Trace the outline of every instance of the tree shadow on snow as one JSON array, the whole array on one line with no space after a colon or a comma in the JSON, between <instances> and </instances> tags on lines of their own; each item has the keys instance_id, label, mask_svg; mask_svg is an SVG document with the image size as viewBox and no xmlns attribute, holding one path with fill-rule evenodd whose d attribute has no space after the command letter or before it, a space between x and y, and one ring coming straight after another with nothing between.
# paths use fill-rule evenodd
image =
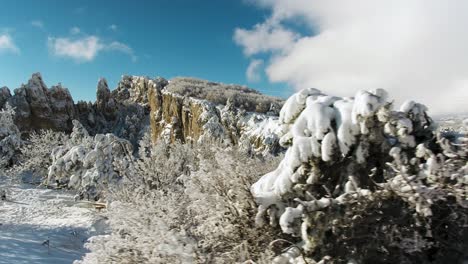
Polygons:
<instances>
[{"instance_id":1,"label":"tree shadow on snow","mask_svg":"<svg viewBox=\"0 0 468 264\"><path fill-rule=\"evenodd\" d=\"M65 227L50 229L45 229L30 225L0 225L0 264L23 263L37 263L58 264L65 263L69 264L76 260L81 258L87 251L83 246L86 241L90 236L86 229L73 228L69 227Z\"/></svg>"}]
</instances>

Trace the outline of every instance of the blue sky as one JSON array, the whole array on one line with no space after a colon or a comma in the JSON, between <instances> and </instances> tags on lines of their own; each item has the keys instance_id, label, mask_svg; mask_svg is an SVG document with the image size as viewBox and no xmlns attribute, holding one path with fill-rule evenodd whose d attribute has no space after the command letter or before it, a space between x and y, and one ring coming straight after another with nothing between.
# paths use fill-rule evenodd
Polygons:
<instances>
[{"instance_id":1,"label":"blue sky","mask_svg":"<svg viewBox=\"0 0 468 264\"><path fill-rule=\"evenodd\" d=\"M395 101L395 109L406 100L414 100L428 106L431 113L447 113L468 112L468 52L466 48L468 44L468 1L460 0L447 1L433 0L398 0L386 1L364 0L347 1L339 0L133 0L0 0L0 86L5 85L13 89L26 82L33 72L41 72L46 82L50 86L59 82L68 87L76 99L94 100L97 81L99 77L106 77L112 89L123 74L171 77L189 76L227 83L244 84L270 95L288 97L293 91L313 87L334 96L352 96L359 90L386 89Z\"/></svg>"},{"instance_id":2,"label":"blue sky","mask_svg":"<svg viewBox=\"0 0 468 264\"><path fill-rule=\"evenodd\" d=\"M0 51L0 87L6 85L12 90L25 83L33 72L41 72L46 84L50 86L60 82L69 89L76 100L94 100L98 77L105 77L113 90L122 74L171 77L180 76L190 76L228 83L246 84L267 94L285 97L293 92L283 83L271 84L263 73L260 80L250 82L246 76L246 71L251 61L233 39L235 28L247 28L262 21L269 15L268 10L255 7L243 1L219 0L202 1L188 0L132 1L115 0L85 1L34 0L2 0L0 4L0 48L3 40L4 49ZM85 41L86 45L80 48L78 41ZM88 47L94 42L95 51ZM71 51L70 45L78 50ZM256 58L262 58L261 54Z\"/></svg>"}]
</instances>

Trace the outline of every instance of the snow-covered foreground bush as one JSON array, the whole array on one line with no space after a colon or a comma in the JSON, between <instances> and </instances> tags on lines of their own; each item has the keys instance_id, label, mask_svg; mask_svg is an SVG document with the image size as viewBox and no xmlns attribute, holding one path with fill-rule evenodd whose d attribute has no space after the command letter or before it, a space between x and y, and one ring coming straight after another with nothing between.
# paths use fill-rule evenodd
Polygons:
<instances>
[{"instance_id":1,"label":"snow-covered foreground bush","mask_svg":"<svg viewBox=\"0 0 468 264\"><path fill-rule=\"evenodd\" d=\"M109 184L118 182L121 178L121 173L118 169L125 170L128 166L126 157L132 155L132 146L130 142L126 140L118 138L112 134L101 134L91 137L86 130L77 120L73 121L74 127L68 143L61 146L56 146L51 152L52 162L48 169L48 175L45 181L46 185L51 185L56 184L60 186L66 186L78 190L80 199L92 199L96 200L102 196L102 192L106 192Z\"/></svg>"},{"instance_id":2,"label":"snow-covered foreground bush","mask_svg":"<svg viewBox=\"0 0 468 264\"><path fill-rule=\"evenodd\" d=\"M289 97L279 115L284 134L280 142L288 149L283 160L277 169L265 175L251 187L252 193L259 205L256 221L259 226L263 226L268 222L273 228L291 236L289 241L296 245L274 259L276 263L314 263L313 259L331 258L338 262L378 263L395 262L456 262L468 257L466 249L468 244L468 205L467 201L468 181L467 145L461 134L451 141L442 134L435 136L433 122L427 115L425 106L411 101L407 102L397 111L392 111L392 104L387 102L387 93L382 89L358 92L354 98L342 98L325 95L315 89L305 89Z\"/></svg>"},{"instance_id":3,"label":"snow-covered foreground bush","mask_svg":"<svg viewBox=\"0 0 468 264\"><path fill-rule=\"evenodd\" d=\"M111 234L94 238L88 245L91 252L85 256L82 263L231 263L262 258L273 238L282 234L266 228L258 228L254 226L255 205L248 187L261 175L277 164L276 160L269 161L248 158L234 149L225 149L216 145L193 146L178 144L167 145L161 142L150 147L143 138L139 157L125 176L124 181L112 191L110 197L113 201L110 205L108 215L112 230Z\"/></svg>"}]
</instances>

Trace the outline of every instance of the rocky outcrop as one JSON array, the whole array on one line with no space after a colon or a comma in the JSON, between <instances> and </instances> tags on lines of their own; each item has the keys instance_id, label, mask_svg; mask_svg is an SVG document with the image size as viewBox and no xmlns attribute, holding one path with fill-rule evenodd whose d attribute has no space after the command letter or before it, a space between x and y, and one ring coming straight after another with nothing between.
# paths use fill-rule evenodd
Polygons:
<instances>
[{"instance_id":1,"label":"rocky outcrop","mask_svg":"<svg viewBox=\"0 0 468 264\"><path fill-rule=\"evenodd\" d=\"M148 78L150 77L132 76L124 75L118 85L116 89L112 91L112 95L117 101L129 103L137 103L143 105L147 105L149 100L148 99L149 90L154 84L159 89L161 89L167 85L168 81L162 77L158 77L154 79Z\"/></svg>"},{"instance_id":2,"label":"rocky outcrop","mask_svg":"<svg viewBox=\"0 0 468 264\"><path fill-rule=\"evenodd\" d=\"M249 151L257 153L275 153L280 150L279 141L280 128L278 124L277 116L245 111L245 109L236 107L232 99L227 100L226 105L216 104L207 100L194 98L190 96L184 96L178 93L172 92L166 87L154 85L149 89L149 104L151 111L150 117L151 127L151 132L153 141L164 140L171 142L177 141L184 142L201 142L213 140L218 140L227 144L239 145Z\"/></svg>"},{"instance_id":3,"label":"rocky outcrop","mask_svg":"<svg viewBox=\"0 0 468 264\"><path fill-rule=\"evenodd\" d=\"M4 87L0 88L0 106L3 106L11 96L10 89L9 91L8 87Z\"/></svg>"},{"instance_id":4,"label":"rocky outcrop","mask_svg":"<svg viewBox=\"0 0 468 264\"><path fill-rule=\"evenodd\" d=\"M150 117L152 138L155 141L163 139L173 142L178 141L184 142L197 140L202 137L204 131L203 127L207 121L207 115L202 114L211 112L210 118L215 119L219 124L219 117L214 109L214 106L207 102L166 92L156 88L151 88L149 95L149 103L151 111ZM219 130L223 130L223 126L219 126Z\"/></svg>"},{"instance_id":5,"label":"rocky outcrop","mask_svg":"<svg viewBox=\"0 0 468 264\"><path fill-rule=\"evenodd\" d=\"M35 73L27 84L23 84L20 88L14 90L13 97L6 86L0 90L0 107L2 107L7 103L14 107L16 112L16 123L21 131L27 131L41 129L51 129L65 131L71 131L72 124L72 120L76 117L74 109L74 103L72 98L68 89L63 87L59 84L48 89L39 73Z\"/></svg>"},{"instance_id":6,"label":"rocky outcrop","mask_svg":"<svg viewBox=\"0 0 468 264\"><path fill-rule=\"evenodd\" d=\"M147 86L148 78L123 76L116 89L111 92L105 79L101 78L98 83L95 103L78 102L76 106L77 111L80 121L92 135L99 134L112 133L120 137L127 139L135 145L138 140L143 134L146 128L149 124L149 108L146 99L140 96L140 93L134 91L143 89Z\"/></svg>"},{"instance_id":7,"label":"rocky outcrop","mask_svg":"<svg viewBox=\"0 0 468 264\"><path fill-rule=\"evenodd\" d=\"M99 133L113 133L118 136L128 139L135 144L149 122L149 109L142 99L136 99L132 90L137 89L142 85L142 81L137 81L127 84L125 76L116 90L111 93L106 80L102 78L98 81L95 103L81 101L75 104L68 89L59 84L48 89L39 73L34 73L28 83L16 89L12 95L7 87L0 88L0 109L4 107L7 103L16 109L15 122L23 134L42 129L50 129L58 131L71 132L73 127L72 120L77 119L89 130L92 135ZM121 93L128 92L129 96L123 99Z\"/></svg>"},{"instance_id":8,"label":"rocky outcrop","mask_svg":"<svg viewBox=\"0 0 468 264\"><path fill-rule=\"evenodd\" d=\"M59 84L48 89L39 73L35 73L26 84L15 90L12 96L8 87L0 88L0 109L8 102L16 111L16 124L23 133L43 129L72 132L72 120L76 119L88 130L91 135L112 133L136 144L146 130L150 128L153 141L164 140L171 142L177 141L186 142L202 142L208 140L218 140L228 144L240 145L252 152L277 152L280 147L278 143L280 129L277 120L278 111L282 104L282 100L262 95L254 90L241 86L216 83L190 78L176 78L172 82L160 77L154 78L135 76L123 76L116 89L111 92L106 80L102 78L98 81L95 103L79 101L75 104L68 89Z\"/></svg>"}]
</instances>

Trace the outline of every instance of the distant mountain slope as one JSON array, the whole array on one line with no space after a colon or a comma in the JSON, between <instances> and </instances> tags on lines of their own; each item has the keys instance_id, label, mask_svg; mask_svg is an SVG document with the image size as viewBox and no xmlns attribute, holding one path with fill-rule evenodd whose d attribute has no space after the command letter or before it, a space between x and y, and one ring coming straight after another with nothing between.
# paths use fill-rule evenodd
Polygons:
<instances>
[{"instance_id":1,"label":"distant mountain slope","mask_svg":"<svg viewBox=\"0 0 468 264\"><path fill-rule=\"evenodd\" d=\"M184 77L178 77L171 80L166 88L167 91L184 96L207 100L216 104L226 105L228 100L230 99L235 107L245 109L246 111L262 113L273 112L279 113L284 100L275 97L264 95L257 91L244 86L232 84L227 84L212 82L204 80Z\"/></svg>"}]
</instances>

